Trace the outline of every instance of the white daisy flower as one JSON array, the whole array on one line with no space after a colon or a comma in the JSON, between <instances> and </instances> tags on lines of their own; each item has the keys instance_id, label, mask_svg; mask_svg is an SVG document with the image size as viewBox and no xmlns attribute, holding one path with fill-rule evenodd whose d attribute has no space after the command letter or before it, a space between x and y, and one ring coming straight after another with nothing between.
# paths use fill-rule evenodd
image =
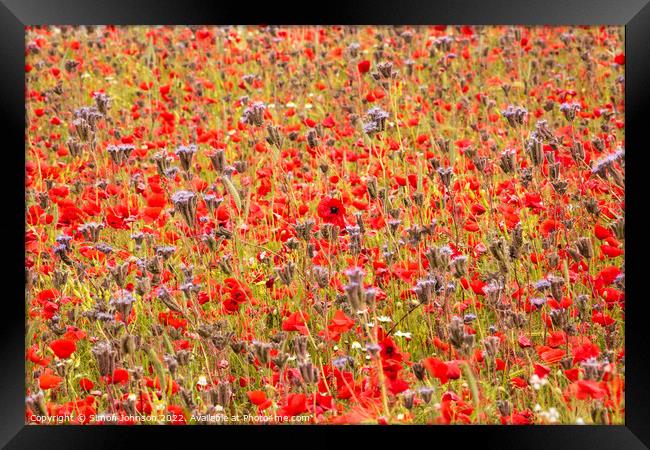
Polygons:
<instances>
[{"instance_id":1,"label":"white daisy flower","mask_svg":"<svg viewBox=\"0 0 650 450\"><path fill-rule=\"evenodd\" d=\"M399 337L403 337L409 339L413 338L412 337L412 334L409 332L403 332L398 330L395 334L395 336Z\"/></svg>"}]
</instances>

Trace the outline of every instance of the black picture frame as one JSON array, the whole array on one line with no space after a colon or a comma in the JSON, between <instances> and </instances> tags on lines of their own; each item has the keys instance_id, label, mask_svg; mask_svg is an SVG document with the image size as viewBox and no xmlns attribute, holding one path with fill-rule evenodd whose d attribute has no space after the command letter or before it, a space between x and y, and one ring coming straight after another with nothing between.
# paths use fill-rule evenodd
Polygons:
<instances>
[{"instance_id":1,"label":"black picture frame","mask_svg":"<svg viewBox=\"0 0 650 450\"><path fill-rule=\"evenodd\" d=\"M518 24L525 25L595 24L624 25L626 29L626 145L630 150L626 155L626 289L629 300L626 304L626 413L624 426L566 426L362 427L380 439L399 437L402 445L414 445L415 432L424 445L442 445L440 439L451 439L460 444L474 439L480 445L523 448L648 448L650 444L650 366L650 352L644 331L648 318L644 299L643 260L647 246L643 213L643 153L646 142L644 110L650 97L650 0L555 0L551 1L491 0L401 1L315 2L309 10L305 2L285 7L273 1L260 5L231 2L223 5L191 0L182 1L20 0L2 0L0 6L0 90L0 112L5 128L2 155L5 172L1 176L5 220L0 220L5 266L2 272L5 290L1 300L0 391L0 444L7 448L59 448L128 447L144 438L149 447L172 448L175 442L187 445L196 438L223 445L234 433L241 432L238 443L249 446L250 439L260 435L267 444L314 446L321 442L329 446L348 441L350 432L357 432L360 427L254 427L254 434L249 427L197 427L25 426L24 407L24 316L24 195L24 153L18 150L24 145L24 26L43 24L270 24Z\"/></svg>"}]
</instances>

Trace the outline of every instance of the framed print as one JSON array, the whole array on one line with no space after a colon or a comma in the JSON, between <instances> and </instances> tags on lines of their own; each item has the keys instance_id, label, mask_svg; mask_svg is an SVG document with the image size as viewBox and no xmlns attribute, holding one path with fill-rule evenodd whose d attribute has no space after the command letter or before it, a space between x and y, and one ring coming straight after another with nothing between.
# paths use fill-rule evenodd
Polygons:
<instances>
[{"instance_id":1,"label":"framed print","mask_svg":"<svg viewBox=\"0 0 650 450\"><path fill-rule=\"evenodd\" d=\"M644 342L643 249L643 109L648 103L648 2L477 2L329 5L317 14L279 7L226 6L213 12L198 2L4 2L2 7L3 114L7 127L5 193L8 214L2 224L8 251L2 379L2 444L10 448L135 445L135 439L184 443L193 438L250 440L252 429L266 442L336 442L352 431L405 442L405 433L419 433L423 439L473 439L494 446L511 443L528 448L648 448L648 350Z\"/></svg>"}]
</instances>

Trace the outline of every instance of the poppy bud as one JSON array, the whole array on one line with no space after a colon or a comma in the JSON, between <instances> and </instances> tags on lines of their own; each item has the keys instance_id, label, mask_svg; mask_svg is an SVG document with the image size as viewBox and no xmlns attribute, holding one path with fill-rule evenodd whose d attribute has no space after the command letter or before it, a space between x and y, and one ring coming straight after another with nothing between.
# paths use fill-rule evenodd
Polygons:
<instances>
[{"instance_id":1,"label":"poppy bud","mask_svg":"<svg viewBox=\"0 0 650 450\"><path fill-rule=\"evenodd\" d=\"M433 278L429 278L427 279L423 279L418 281L416 285L412 290L415 293L419 303L422 304L429 304L432 300L436 292L437 280Z\"/></svg>"},{"instance_id":2,"label":"poppy bud","mask_svg":"<svg viewBox=\"0 0 650 450\"><path fill-rule=\"evenodd\" d=\"M126 278L128 273L129 263L125 262L123 263L109 268L109 270L119 288L124 288L126 282Z\"/></svg>"},{"instance_id":3,"label":"poppy bud","mask_svg":"<svg viewBox=\"0 0 650 450\"><path fill-rule=\"evenodd\" d=\"M216 389L216 393L215 404L220 405L225 408L229 406L233 395L231 384L227 381L221 381L218 385Z\"/></svg>"},{"instance_id":4,"label":"poppy bud","mask_svg":"<svg viewBox=\"0 0 650 450\"><path fill-rule=\"evenodd\" d=\"M135 148L132 144L121 144L117 146L111 145L107 146L107 151L112 160L115 164L120 165L128 160L128 159Z\"/></svg>"},{"instance_id":5,"label":"poppy bud","mask_svg":"<svg viewBox=\"0 0 650 450\"><path fill-rule=\"evenodd\" d=\"M624 218L620 217L616 221L612 223L611 228L612 230L615 234L617 239L622 240L624 239L625 235L625 222Z\"/></svg>"},{"instance_id":6,"label":"poppy bud","mask_svg":"<svg viewBox=\"0 0 650 450\"><path fill-rule=\"evenodd\" d=\"M512 405L509 401L505 400L499 400L496 402L500 415L506 417L510 417L512 413Z\"/></svg>"},{"instance_id":7,"label":"poppy bud","mask_svg":"<svg viewBox=\"0 0 650 450\"><path fill-rule=\"evenodd\" d=\"M560 106L560 110L568 121L573 121L575 118L577 113L581 108L580 104L576 102L570 103L562 103Z\"/></svg>"},{"instance_id":8,"label":"poppy bud","mask_svg":"<svg viewBox=\"0 0 650 450\"><path fill-rule=\"evenodd\" d=\"M451 266L453 270L453 275L457 278L461 278L466 275L467 271L467 257L463 255L460 255L451 260Z\"/></svg>"},{"instance_id":9,"label":"poppy bud","mask_svg":"<svg viewBox=\"0 0 650 450\"><path fill-rule=\"evenodd\" d=\"M122 337L120 342L121 350L124 355L134 355L135 353L136 345L134 336L130 334L127 334Z\"/></svg>"},{"instance_id":10,"label":"poppy bud","mask_svg":"<svg viewBox=\"0 0 650 450\"><path fill-rule=\"evenodd\" d=\"M418 389L418 393L423 402L428 404L431 401L433 393L433 389L429 387L422 387Z\"/></svg>"},{"instance_id":11,"label":"poppy bud","mask_svg":"<svg viewBox=\"0 0 650 450\"><path fill-rule=\"evenodd\" d=\"M373 176L369 176L366 182L367 189L370 199L376 199L378 195L378 187L377 178Z\"/></svg>"},{"instance_id":12,"label":"poppy bud","mask_svg":"<svg viewBox=\"0 0 650 450\"><path fill-rule=\"evenodd\" d=\"M519 126L523 124L528 112L524 107L510 105L504 110L500 112L506 119L509 125L514 128Z\"/></svg>"},{"instance_id":13,"label":"poppy bud","mask_svg":"<svg viewBox=\"0 0 650 450\"><path fill-rule=\"evenodd\" d=\"M269 144L274 146L278 149L281 149L283 140L279 133L279 128L270 124L267 128L268 135L266 139Z\"/></svg>"},{"instance_id":14,"label":"poppy bud","mask_svg":"<svg viewBox=\"0 0 650 450\"><path fill-rule=\"evenodd\" d=\"M319 373L318 368L314 367L311 361L306 360L299 363L298 366L301 375L305 383L308 384L316 383L318 380L318 375Z\"/></svg>"},{"instance_id":15,"label":"poppy bud","mask_svg":"<svg viewBox=\"0 0 650 450\"><path fill-rule=\"evenodd\" d=\"M172 158L167 156L163 150L152 157L156 165L158 173L161 177L168 177L168 170L170 169L170 165Z\"/></svg>"},{"instance_id":16,"label":"poppy bud","mask_svg":"<svg viewBox=\"0 0 650 450\"><path fill-rule=\"evenodd\" d=\"M298 238L303 240L307 242L311 239L311 232L313 227L315 223L313 219L309 219L303 223L297 222L293 226L295 231Z\"/></svg>"},{"instance_id":17,"label":"poppy bud","mask_svg":"<svg viewBox=\"0 0 650 450\"><path fill-rule=\"evenodd\" d=\"M92 242L96 242L99 240L99 236L102 229L104 229L104 225L100 223L92 222L88 222L81 226L79 230L83 235L86 240Z\"/></svg>"},{"instance_id":18,"label":"poppy bud","mask_svg":"<svg viewBox=\"0 0 650 450\"><path fill-rule=\"evenodd\" d=\"M133 304L135 301L135 299L128 290L123 290L117 294L110 302L113 306L121 315L124 321L126 321L132 309Z\"/></svg>"},{"instance_id":19,"label":"poppy bud","mask_svg":"<svg viewBox=\"0 0 650 450\"><path fill-rule=\"evenodd\" d=\"M263 125L263 116L266 109L266 105L261 102L255 102L250 106L245 109L240 122L259 127Z\"/></svg>"},{"instance_id":20,"label":"poppy bud","mask_svg":"<svg viewBox=\"0 0 650 450\"><path fill-rule=\"evenodd\" d=\"M276 273L281 282L286 285L290 285L294 275L296 265L291 261L280 268L276 268Z\"/></svg>"},{"instance_id":21,"label":"poppy bud","mask_svg":"<svg viewBox=\"0 0 650 450\"><path fill-rule=\"evenodd\" d=\"M492 359L496 358L499 350L500 340L497 336L488 336L483 342L487 356Z\"/></svg>"},{"instance_id":22,"label":"poppy bud","mask_svg":"<svg viewBox=\"0 0 650 450\"><path fill-rule=\"evenodd\" d=\"M499 164L504 173L508 174L514 172L516 169L516 163L515 158L516 154L513 149L506 150L500 155Z\"/></svg>"},{"instance_id":23,"label":"poppy bud","mask_svg":"<svg viewBox=\"0 0 650 450\"><path fill-rule=\"evenodd\" d=\"M158 289L158 294L157 292L158 299L162 301L171 311L178 312L182 312L181 308L174 298L172 297L170 292L163 286Z\"/></svg>"},{"instance_id":24,"label":"poppy bud","mask_svg":"<svg viewBox=\"0 0 650 450\"><path fill-rule=\"evenodd\" d=\"M441 181L447 190L448 190L451 184L451 180L453 175L453 168L451 167L441 167L437 169L438 173Z\"/></svg>"},{"instance_id":25,"label":"poppy bud","mask_svg":"<svg viewBox=\"0 0 650 450\"><path fill-rule=\"evenodd\" d=\"M258 341L253 341L254 354L257 358L261 364L266 365L270 362L270 351L272 347L271 344Z\"/></svg>"},{"instance_id":26,"label":"poppy bud","mask_svg":"<svg viewBox=\"0 0 650 450\"><path fill-rule=\"evenodd\" d=\"M324 223L320 229L320 234L322 238L327 240L333 242L337 240L339 235L339 227L329 223Z\"/></svg>"},{"instance_id":27,"label":"poppy bud","mask_svg":"<svg viewBox=\"0 0 650 450\"><path fill-rule=\"evenodd\" d=\"M417 362L413 364L411 368L414 374L419 381L423 381L426 375L426 373L425 368L423 364L419 362Z\"/></svg>"},{"instance_id":28,"label":"poppy bud","mask_svg":"<svg viewBox=\"0 0 650 450\"><path fill-rule=\"evenodd\" d=\"M528 141L526 146L526 150L528 154L529 158L534 166L540 166L543 162L542 142L534 134Z\"/></svg>"},{"instance_id":29,"label":"poppy bud","mask_svg":"<svg viewBox=\"0 0 650 450\"><path fill-rule=\"evenodd\" d=\"M117 352L113 348L110 342L101 342L92 347L92 352L97 361L98 369L101 376L108 376L114 374Z\"/></svg>"},{"instance_id":30,"label":"poppy bud","mask_svg":"<svg viewBox=\"0 0 650 450\"><path fill-rule=\"evenodd\" d=\"M576 248L579 253L586 259L591 259L594 254L592 245L590 239L586 237L580 237L575 243Z\"/></svg>"},{"instance_id":31,"label":"poppy bud","mask_svg":"<svg viewBox=\"0 0 650 450\"><path fill-rule=\"evenodd\" d=\"M411 391L412 390L407 390L402 393L402 400L405 407L409 410L410 410L414 407L415 392Z\"/></svg>"},{"instance_id":32,"label":"poppy bud","mask_svg":"<svg viewBox=\"0 0 650 450\"><path fill-rule=\"evenodd\" d=\"M72 157L77 158L81 156L83 152L83 144L73 137L72 137L67 140L67 145L69 152Z\"/></svg>"},{"instance_id":33,"label":"poppy bud","mask_svg":"<svg viewBox=\"0 0 650 450\"><path fill-rule=\"evenodd\" d=\"M53 275L53 282L55 289L59 289L65 285L67 281L69 272L58 268L54 270Z\"/></svg>"},{"instance_id":34,"label":"poppy bud","mask_svg":"<svg viewBox=\"0 0 650 450\"><path fill-rule=\"evenodd\" d=\"M175 211L179 212L189 227L194 228L196 221L196 217L197 197L192 191L178 191L174 194L173 194L171 199L174 205Z\"/></svg>"},{"instance_id":35,"label":"poppy bud","mask_svg":"<svg viewBox=\"0 0 650 450\"><path fill-rule=\"evenodd\" d=\"M182 146L181 144L175 151L175 153L179 158L182 168L185 173L189 173L191 166L192 161L195 154L197 150L196 145Z\"/></svg>"},{"instance_id":36,"label":"poppy bud","mask_svg":"<svg viewBox=\"0 0 650 450\"><path fill-rule=\"evenodd\" d=\"M93 95L96 105L97 109L102 115L106 115L109 107L110 105L110 98L104 93L98 92Z\"/></svg>"}]
</instances>

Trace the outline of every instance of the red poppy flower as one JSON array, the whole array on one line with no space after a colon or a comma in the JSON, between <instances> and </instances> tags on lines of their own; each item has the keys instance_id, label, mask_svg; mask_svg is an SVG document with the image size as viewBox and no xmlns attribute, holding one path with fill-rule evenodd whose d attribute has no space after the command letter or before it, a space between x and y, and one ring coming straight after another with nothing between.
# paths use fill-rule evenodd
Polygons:
<instances>
[{"instance_id":1,"label":"red poppy flower","mask_svg":"<svg viewBox=\"0 0 650 450\"><path fill-rule=\"evenodd\" d=\"M278 415L283 416L291 416L291 417L307 412L306 395L301 393L297 394L292 393L288 395L286 405L278 410Z\"/></svg>"},{"instance_id":2,"label":"red poppy flower","mask_svg":"<svg viewBox=\"0 0 650 450\"><path fill-rule=\"evenodd\" d=\"M345 227L345 208L343 204L340 200L331 197L323 198L318 205L317 211L320 218L325 222L341 227Z\"/></svg>"},{"instance_id":3,"label":"red poppy flower","mask_svg":"<svg viewBox=\"0 0 650 450\"><path fill-rule=\"evenodd\" d=\"M111 379L113 384L119 384L117 383L125 384L128 382L129 378L129 374L127 370L125 369L119 368L114 370L113 374Z\"/></svg>"},{"instance_id":4,"label":"red poppy flower","mask_svg":"<svg viewBox=\"0 0 650 450\"><path fill-rule=\"evenodd\" d=\"M368 72L370 69L370 61L366 60L362 60L364 61L360 61L357 66L359 73L363 74Z\"/></svg>"},{"instance_id":5,"label":"red poppy flower","mask_svg":"<svg viewBox=\"0 0 650 450\"><path fill-rule=\"evenodd\" d=\"M299 331L301 334L306 335L308 334L306 323L309 318L308 314L298 311L297 311L284 320L282 324L282 330L287 331Z\"/></svg>"},{"instance_id":6,"label":"red poppy flower","mask_svg":"<svg viewBox=\"0 0 650 450\"><path fill-rule=\"evenodd\" d=\"M333 334L337 337L342 333L346 332L354 326L354 322L351 318L347 317L343 311L337 310L334 315L328 327L329 332Z\"/></svg>"},{"instance_id":7,"label":"red poppy flower","mask_svg":"<svg viewBox=\"0 0 650 450\"><path fill-rule=\"evenodd\" d=\"M57 357L62 359L69 358L71 354L76 351L76 345L74 341L67 339L59 339L50 343L50 347L56 355Z\"/></svg>"},{"instance_id":8,"label":"red poppy flower","mask_svg":"<svg viewBox=\"0 0 650 450\"><path fill-rule=\"evenodd\" d=\"M431 375L439 379L442 384L445 384L448 380L460 378L461 373L458 365L455 361L445 362L433 357L427 358L422 362L424 366Z\"/></svg>"},{"instance_id":9,"label":"red poppy flower","mask_svg":"<svg viewBox=\"0 0 650 450\"><path fill-rule=\"evenodd\" d=\"M265 391L250 391L246 393L250 402L258 407L258 411L262 411L266 409L272 405L272 400L267 398Z\"/></svg>"},{"instance_id":10,"label":"red poppy flower","mask_svg":"<svg viewBox=\"0 0 650 450\"><path fill-rule=\"evenodd\" d=\"M246 393L248 397L252 404L259 405L265 402L267 399L266 393L263 391L250 391Z\"/></svg>"},{"instance_id":11,"label":"red poppy flower","mask_svg":"<svg viewBox=\"0 0 650 450\"><path fill-rule=\"evenodd\" d=\"M40 388L46 390L55 388L59 386L63 379L64 378L54 375L52 369L47 368L40 376L39 379L39 384Z\"/></svg>"},{"instance_id":12,"label":"red poppy flower","mask_svg":"<svg viewBox=\"0 0 650 450\"><path fill-rule=\"evenodd\" d=\"M79 384L82 389L86 391L89 391L93 389L94 385L94 383L90 379L83 377L85 378L83 378L79 380Z\"/></svg>"}]
</instances>

